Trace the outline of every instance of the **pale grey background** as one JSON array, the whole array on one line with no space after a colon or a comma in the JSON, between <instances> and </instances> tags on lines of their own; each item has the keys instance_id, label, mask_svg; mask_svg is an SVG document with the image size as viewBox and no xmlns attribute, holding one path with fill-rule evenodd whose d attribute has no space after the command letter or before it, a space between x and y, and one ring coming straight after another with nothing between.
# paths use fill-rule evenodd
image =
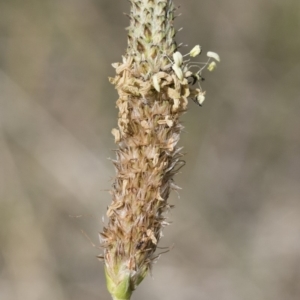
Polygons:
<instances>
[{"instance_id":1,"label":"pale grey background","mask_svg":"<svg viewBox=\"0 0 300 300\"><path fill-rule=\"evenodd\" d=\"M207 74L202 86L207 92L207 98L202 109L190 102L188 112L183 119L185 130L180 143L185 148L187 164L176 178L176 183L182 187L180 198L174 193L169 201L177 206L168 217L173 223L165 231L161 246L176 245L170 253L163 255L153 270L153 279L149 276L134 294L133 299L192 300L296 300L300 299L300 82L300 0L256 0L250 1L240 0L177 0L182 16L176 20L176 28L185 27L177 36L177 41L192 46L200 42L205 52L209 50L219 52L222 61L216 72ZM106 159L113 156L114 143L110 131L116 124L116 92L106 78L114 74L111 63L119 61L126 48L126 27L129 20L121 13L129 11L129 3L124 0L0 0L0 260L0 300L108 300L101 264L95 258L100 252L81 234L82 229L98 245L97 232L103 229L101 219L111 198L105 190L109 189L114 175L113 165ZM69 215L84 216L70 219Z\"/></svg>"}]
</instances>

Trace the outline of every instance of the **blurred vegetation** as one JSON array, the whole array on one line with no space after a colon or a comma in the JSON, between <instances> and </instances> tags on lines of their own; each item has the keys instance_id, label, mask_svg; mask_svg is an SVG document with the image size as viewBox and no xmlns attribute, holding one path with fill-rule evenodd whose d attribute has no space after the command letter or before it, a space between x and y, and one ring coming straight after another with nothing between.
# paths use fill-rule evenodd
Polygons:
<instances>
[{"instance_id":1,"label":"blurred vegetation","mask_svg":"<svg viewBox=\"0 0 300 300\"><path fill-rule=\"evenodd\" d=\"M154 281L149 277L136 293L133 299L240 300L298 300L300 296L300 120L299 115L300 101L300 2L296 0L213 1L177 0L182 16L176 19L177 28L184 27L177 37L177 41L192 46L199 42L205 51L215 51L221 55L221 64L213 74L208 74L202 86L208 92L203 108L198 108L193 102L184 118L185 131L180 144L185 147L187 164L176 181L183 189L179 197L175 193L170 201L177 206L168 217L173 223L166 231L161 246L176 245L171 252L162 256L153 271ZM93 247L81 230L97 245L98 239L97 233L102 227L102 217L110 200L109 190L114 169L107 157L114 157L114 143L110 130L116 126L116 94L106 77L113 75L112 63L120 60L126 46L126 27L129 20L121 14L129 10L128 1L106 0L26 0L0 0L0 224L0 298L7 300L80 300L110 299L105 287L102 265L94 258L102 251Z\"/></svg>"}]
</instances>

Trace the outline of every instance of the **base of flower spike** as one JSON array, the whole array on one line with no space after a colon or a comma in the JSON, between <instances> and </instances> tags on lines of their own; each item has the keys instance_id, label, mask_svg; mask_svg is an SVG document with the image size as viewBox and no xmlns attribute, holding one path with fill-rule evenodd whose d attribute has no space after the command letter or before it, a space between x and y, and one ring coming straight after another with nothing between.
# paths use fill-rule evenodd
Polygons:
<instances>
[{"instance_id":1,"label":"base of flower spike","mask_svg":"<svg viewBox=\"0 0 300 300\"><path fill-rule=\"evenodd\" d=\"M114 282L117 280L113 280L108 274L106 267L105 268L105 272L107 287L108 290L112 296L113 300L130 300L132 292L132 289L130 285L130 274L125 274L122 279L118 281L118 283Z\"/></svg>"}]
</instances>

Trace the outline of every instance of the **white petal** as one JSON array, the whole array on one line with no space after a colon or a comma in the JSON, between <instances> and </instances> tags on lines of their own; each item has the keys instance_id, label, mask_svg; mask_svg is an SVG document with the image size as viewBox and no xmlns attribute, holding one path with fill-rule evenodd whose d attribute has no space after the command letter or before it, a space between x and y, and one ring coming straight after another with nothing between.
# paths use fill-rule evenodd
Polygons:
<instances>
[{"instance_id":1,"label":"white petal","mask_svg":"<svg viewBox=\"0 0 300 300\"><path fill-rule=\"evenodd\" d=\"M157 75L156 74L152 77L153 85L153 86L157 92L160 92L160 87Z\"/></svg>"},{"instance_id":2,"label":"white petal","mask_svg":"<svg viewBox=\"0 0 300 300\"><path fill-rule=\"evenodd\" d=\"M112 67L114 68L118 68L116 67L120 66L120 63L112 63Z\"/></svg>"},{"instance_id":3,"label":"white petal","mask_svg":"<svg viewBox=\"0 0 300 300\"><path fill-rule=\"evenodd\" d=\"M113 128L111 132L113 135L115 139L115 143L118 143L121 139L120 131L117 129Z\"/></svg>"},{"instance_id":4,"label":"white petal","mask_svg":"<svg viewBox=\"0 0 300 300\"><path fill-rule=\"evenodd\" d=\"M207 56L214 59L219 62L220 62L220 58L218 54L214 52L209 51L208 53L207 51Z\"/></svg>"},{"instance_id":5,"label":"white petal","mask_svg":"<svg viewBox=\"0 0 300 300\"><path fill-rule=\"evenodd\" d=\"M210 63L207 68L209 71L213 71L216 67L217 66L215 62L214 61Z\"/></svg>"},{"instance_id":6,"label":"white petal","mask_svg":"<svg viewBox=\"0 0 300 300\"><path fill-rule=\"evenodd\" d=\"M181 53L177 51L174 53L173 54L173 58L174 62L177 66L181 66L183 61L183 57Z\"/></svg>"},{"instance_id":7,"label":"white petal","mask_svg":"<svg viewBox=\"0 0 300 300\"><path fill-rule=\"evenodd\" d=\"M172 68L177 76L180 80L183 80L184 76L182 70L178 65L174 64L173 63Z\"/></svg>"},{"instance_id":8,"label":"white petal","mask_svg":"<svg viewBox=\"0 0 300 300\"><path fill-rule=\"evenodd\" d=\"M195 57L201 53L201 47L198 45L196 45L190 52L190 56L193 57Z\"/></svg>"},{"instance_id":9,"label":"white petal","mask_svg":"<svg viewBox=\"0 0 300 300\"><path fill-rule=\"evenodd\" d=\"M205 96L202 94L198 94L197 99L198 102L200 106L201 106L205 99Z\"/></svg>"}]
</instances>

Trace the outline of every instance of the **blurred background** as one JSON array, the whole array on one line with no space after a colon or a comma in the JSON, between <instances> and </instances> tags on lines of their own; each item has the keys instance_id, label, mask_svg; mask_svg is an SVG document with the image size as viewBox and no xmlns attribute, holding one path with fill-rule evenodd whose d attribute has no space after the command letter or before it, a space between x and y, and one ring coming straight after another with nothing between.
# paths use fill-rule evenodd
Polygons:
<instances>
[{"instance_id":1,"label":"blurred background","mask_svg":"<svg viewBox=\"0 0 300 300\"><path fill-rule=\"evenodd\" d=\"M201 44L204 53L214 51L220 54L221 62L213 73L206 72L202 88L208 92L202 109L191 102L183 120L185 128L180 144L186 153L186 165L175 180L183 189L178 197L174 192L169 201L176 206L168 216L172 224L166 230L160 246L176 245L172 251L163 255L153 269L152 277L148 276L134 294L132 299L213 300L300 300L300 39L300 0L256 0L250 1L228 0L176 0L181 16L176 19L176 28L185 27L177 36L177 41L189 45L186 52L197 43ZM102 264L95 256L103 252L92 245L99 246L98 233L103 227L102 218L111 199L107 191L112 183L115 168L107 158L113 157L114 141L110 131L117 124L116 92L106 78L115 75L111 63L119 61L126 48L126 27L130 23L123 12L129 12L129 2L117 0L0 0L0 300L109 300L110 296L106 290Z\"/></svg>"}]
</instances>

